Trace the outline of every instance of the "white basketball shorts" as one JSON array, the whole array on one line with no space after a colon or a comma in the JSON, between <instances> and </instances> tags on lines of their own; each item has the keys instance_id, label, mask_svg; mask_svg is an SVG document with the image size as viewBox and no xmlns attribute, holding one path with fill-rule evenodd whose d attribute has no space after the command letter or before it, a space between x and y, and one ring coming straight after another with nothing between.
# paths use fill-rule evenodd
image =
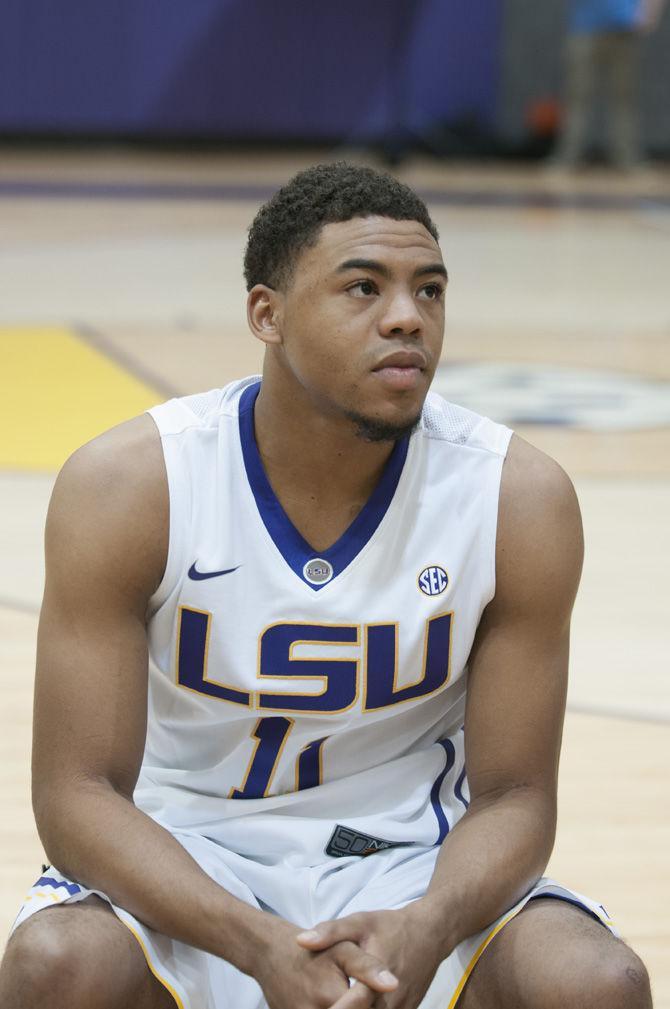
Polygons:
<instances>
[{"instance_id":1,"label":"white basketball shorts","mask_svg":"<svg viewBox=\"0 0 670 1009\"><path fill-rule=\"evenodd\" d=\"M426 894L440 847L391 848L366 857L331 858L322 864L303 868L292 867L289 875L281 866L263 865L225 849L210 839L180 832L174 836L209 875L233 895L255 907L280 916L303 928L358 912L400 908ZM94 893L108 901L120 921L132 932L143 952L150 970L170 993L179 1009L268 1009L257 982L219 958L154 932L98 891L89 890L68 879L52 867L47 869L30 891L14 925L14 930L33 914L45 908L80 901ZM605 909L591 900L544 878L515 906L481 932L463 941L441 965L420 1009L452 1009L478 959L494 936L534 897L552 896L577 904L616 934Z\"/></svg>"}]
</instances>

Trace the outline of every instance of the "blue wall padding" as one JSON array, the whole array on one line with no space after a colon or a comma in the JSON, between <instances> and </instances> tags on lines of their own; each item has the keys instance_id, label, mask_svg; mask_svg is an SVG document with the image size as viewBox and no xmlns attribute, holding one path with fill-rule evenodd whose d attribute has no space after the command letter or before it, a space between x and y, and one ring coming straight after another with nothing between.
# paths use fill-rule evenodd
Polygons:
<instances>
[{"instance_id":1,"label":"blue wall padding","mask_svg":"<svg viewBox=\"0 0 670 1009\"><path fill-rule=\"evenodd\" d=\"M241 138L375 139L400 125L417 129L441 120L473 115L484 124L494 121L497 101L502 0L337 0L333 4L310 0L13 0L0 13L0 130L11 132L207 135Z\"/></svg>"}]
</instances>

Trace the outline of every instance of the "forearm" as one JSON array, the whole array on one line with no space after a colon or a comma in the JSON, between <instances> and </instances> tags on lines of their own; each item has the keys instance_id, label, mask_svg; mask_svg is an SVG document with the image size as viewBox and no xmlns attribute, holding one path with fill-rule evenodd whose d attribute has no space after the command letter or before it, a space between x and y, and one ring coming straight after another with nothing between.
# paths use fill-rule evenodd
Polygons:
<instances>
[{"instance_id":1,"label":"forearm","mask_svg":"<svg viewBox=\"0 0 670 1009\"><path fill-rule=\"evenodd\" d=\"M473 802L466 814L444 841L426 896L414 906L415 913L429 925L446 956L463 939L483 929L521 898L543 873L553 846L555 827L555 807L551 799L538 790L520 787L497 797Z\"/></svg>"},{"instance_id":2,"label":"forearm","mask_svg":"<svg viewBox=\"0 0 670 1009\"><path fill-rule=\"evenodd\" d=\"M253 973L252 968L268 942L273 925L272 917L235 898L210 878L170 834L106 783L88 782L68 789L56 789L58 799L36 807L38 827L47 856L60 871L90 888L102 890L118 905L155 930L224 958L246 973Z\"/></svg>"}]
</instances>

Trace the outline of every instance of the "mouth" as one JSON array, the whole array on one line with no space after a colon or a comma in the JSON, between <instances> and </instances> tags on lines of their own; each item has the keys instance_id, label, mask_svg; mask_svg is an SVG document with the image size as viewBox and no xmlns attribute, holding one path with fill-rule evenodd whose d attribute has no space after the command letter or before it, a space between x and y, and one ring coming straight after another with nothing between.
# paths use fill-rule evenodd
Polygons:
<instances>
[{"instance_id":1,"label":"mouth","mask_svg":"<svg viewBox=\"0 0 670 1009\"><path fill-rule=\"evenodd\" d=\"M427 360L424 354L418 351L400 351L385 357L372 371L389 388L401 391L407 391L417 388L421 385L424 372L427 366Z\"/></svg>"}]
</instances>

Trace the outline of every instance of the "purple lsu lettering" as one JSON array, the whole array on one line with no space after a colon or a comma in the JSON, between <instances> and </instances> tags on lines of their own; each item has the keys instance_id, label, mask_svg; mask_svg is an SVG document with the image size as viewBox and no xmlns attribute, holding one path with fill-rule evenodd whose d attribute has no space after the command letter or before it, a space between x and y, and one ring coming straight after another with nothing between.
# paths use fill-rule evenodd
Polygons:
<instances>
[{"instance_id":1,"label":"purple lsu lettering","mask_svg":"<svg viewBox=\"0 0 670 1009\"><path fill-rule=\"evenodd\" d=\"M353 624L314 624L294 622L277 623L266 628L260 634L258 680L298 678L300 687L307 678L321 683L321 693L298 691L245 690L208 676L208 653L213 614L182 606L179 611L177 646L177 683L179 687L261 712L272 711L273 715L259 718L253 730L254 749L242 786L230 788L229 797L237 799L258 798L267 795L280 757L295 721L286 714L333 715L348 710L357 702L362 682L362 714L425 697L445 687L449 681L453 612L440 614L425 620L422 670L416 679L403 685L398 682L399 648L399 628L397 623ZM320 784L323 746L327 739L325 735L304 746L296 762L296 790ZM339 645L360 646L362 640L365 644L365 666L362 678L359 658L295 657L295 645Z\"/></svg>"}]
</instances>

